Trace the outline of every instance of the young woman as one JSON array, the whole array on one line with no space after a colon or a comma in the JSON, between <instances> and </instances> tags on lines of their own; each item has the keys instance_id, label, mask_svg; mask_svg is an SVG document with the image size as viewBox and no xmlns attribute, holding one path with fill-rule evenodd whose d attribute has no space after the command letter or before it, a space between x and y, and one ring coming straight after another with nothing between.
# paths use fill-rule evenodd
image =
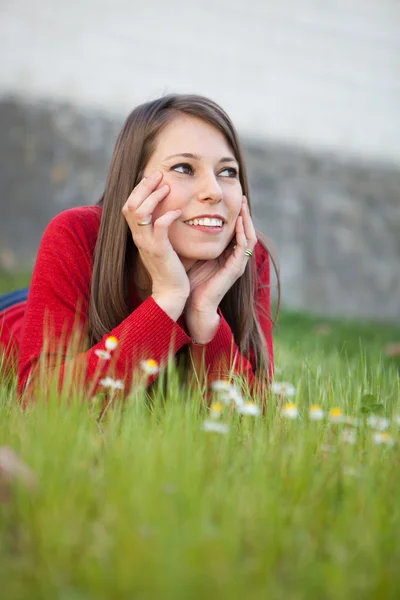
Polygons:
<instances>
[{"instance_id":1,"label":"young woman","mask_svg":"<svg viewBox=\"0 0 400 600\"><path fill-rule=\"evenodd\" d=\"M47 381L55 374L59 386L67 373L75 381L81 375L91 394L99 392L108 376L123 382L125 392L129 391L144 360L152 359L163 369L171 355L187 358L186 366L208 381L240 375L253 387L256 383L266 387L273 372L272 322L270 315L270 255L265 239L253 226L246 170L237 134L227 114L210 99L194 95L170 95L139 106L129 115L117 140L103 196L95 206L75 208L64 211L51 221L42 237L26 303L20 299L16 319L14 305L3 310L3 344L8 346L8 357L18 356L18 388L22 397L38 382L40 358L45 358ZM77 342L74 352L69 349L73 336ZM150 386L158 375L154 373L147 379Z\"/></svg>"}]
</instances>

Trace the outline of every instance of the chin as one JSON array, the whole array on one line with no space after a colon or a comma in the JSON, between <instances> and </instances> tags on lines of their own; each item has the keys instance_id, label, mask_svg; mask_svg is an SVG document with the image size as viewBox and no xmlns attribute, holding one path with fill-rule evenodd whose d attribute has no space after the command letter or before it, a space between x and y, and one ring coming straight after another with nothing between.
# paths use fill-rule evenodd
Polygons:
<instances>
[{"instance_id":1,"label":"chin","mask_svg":"<svg viewBox=\"0 0 400 600\"><path fill-rule=\"evenodd\" d=\"M222 251L217 251L210 249L202 251L199 249L197 249L196 253L188 254L187 251L185 253L181 253L177 252L180 257L182 261L190 262L191 260L194 264L197 261L213 260L217 258L221 255Z\"/></svg>"}]
</instances>

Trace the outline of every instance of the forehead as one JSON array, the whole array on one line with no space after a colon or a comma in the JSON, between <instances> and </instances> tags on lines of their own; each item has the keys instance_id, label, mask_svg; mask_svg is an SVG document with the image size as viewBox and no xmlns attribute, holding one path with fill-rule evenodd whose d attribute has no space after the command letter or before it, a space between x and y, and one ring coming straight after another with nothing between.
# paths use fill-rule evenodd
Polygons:
<instances>
[{"instance_id":1,"label":"forehead","mask_svg":"<svg viewBox=\"0 0 400 600\"><path fill-rule=\"evenodd\" d=\"M160 159L170 154L185 152L201 155L200 156L217 158L228 154L232 154L232 150L228 142L222 132L212 125L198 118L187 115L176 115L164 128L157 137L155 152Z\"/></svg>"}]
</instances>

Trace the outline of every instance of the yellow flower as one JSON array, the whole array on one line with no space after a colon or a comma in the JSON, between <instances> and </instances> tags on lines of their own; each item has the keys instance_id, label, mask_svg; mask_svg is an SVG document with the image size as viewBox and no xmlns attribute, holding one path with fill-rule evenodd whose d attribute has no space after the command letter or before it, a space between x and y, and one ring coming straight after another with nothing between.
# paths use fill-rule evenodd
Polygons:
<instances>
[{"instance_id":1,"label":"yellow flower","mask_svg":"<svg viewBox=\"0 0 400 600\"><path fill-rule=\"evenodd\" d=\"M283 407L281 413L282 411L282 416L289 419L294 419L298 418L299 414L299 412L296 404L292 403L286 403Z\"/></svg>"},{"instance_id":2,"label":"yellow flower","mask_svg":"<svg viewBox=\"0 0 400 600\"><path fill-rule=\"evenodd\" d=\"M309 416L311 420L322 420L324 417L324 412L320 405L315 404L310 406L309 412Z\"/></svg>"},{"instance_id":3,"label":"yellow flower","mask_svg":"<svg viewBox=\"0 0 400 600\"><path fill-rule=\"evenodd\" d=\"M343 412L341 408L337 407L333 408L329 411L329 420L333 423L340 423L344 421L345 417Z\"/></svg>"},{"instance_id":4,"label":"yellow flower","mask_svg":"<svg viewBox=\"0 0 400 600\"><path fill-rule=\"evenodd\" d=\"M114 336L110 336L106 339L105 344L106 350L110 352L111 351L115 350L118 345L118 339Z\"/></svg>"},{"instance_id":5,"label":"yellow flower","mask_svg":"<svg viewBox=\"0 0 400 600\"><path fill-rule=\"evenodd\" d=\"M148 375L154 375L159 373L159 366L157 362L153 359L148 359L146 360L142 360L140 364L141 365L141 369Z\"/></svg>"},{"instance_id":6,"label":"yellow flower","mask_svg":"<svg viewBox=\"0 0 400 600\"><path fill-rule=\"evenodd\" d=\"M210 414L211 418L216 419L217 419L221 416L223 408L223 407L222 403L218 402L212 402L212 403L210 407Z\"/></svg>"}]
</instances>

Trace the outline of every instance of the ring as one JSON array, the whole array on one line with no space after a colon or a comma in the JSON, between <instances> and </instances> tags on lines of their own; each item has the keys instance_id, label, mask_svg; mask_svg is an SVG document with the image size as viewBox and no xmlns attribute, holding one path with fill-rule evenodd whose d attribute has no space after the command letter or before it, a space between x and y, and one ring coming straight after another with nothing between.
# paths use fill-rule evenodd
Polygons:
<instances>
[{"instance_id":1,"label":"ring","mask_svg":"<svg viewBox=\"0 0 400 600\"><path fill-rule=\"evenodd\" d=\"M152 220L150 216L146 221L137 221L137 225L142 226L150 225L152 224Z\"/></svg>"},{"instance_id":2,"label":"ring","mask_svg":"<svg viewBox=\"0 0 400 600\"><path fill-rule=\"evenodd\" d=\"M253 256L253 251L249 249L246 249L245 251L245 255L249 256L249 257Z\"/></svg>"}]
</instances>

